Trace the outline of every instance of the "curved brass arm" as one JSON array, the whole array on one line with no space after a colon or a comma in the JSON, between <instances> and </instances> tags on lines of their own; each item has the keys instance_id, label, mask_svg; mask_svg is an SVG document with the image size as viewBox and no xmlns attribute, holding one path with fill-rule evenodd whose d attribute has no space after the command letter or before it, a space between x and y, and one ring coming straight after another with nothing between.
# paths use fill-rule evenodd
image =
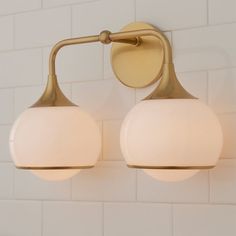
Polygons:
<instances>
[{"instance_id":1,"label":"curved brass arm","mask_svg":"<svg viewBox=\"0 0 236 236\"><path fill-rule=\"evenodd\" d=\"M97 42L99 41L102 43L107 44L112 42L127 43L137 46L142 43L141 36L153 36L158 38L162 42L164 51L164 63L162 77L159 85L146 99L176 98L195 98L185 90L181 85L177 79L175 73L174 66L172 62L172 53L171 46L168 39L164 34L157 30L151 29L144 29L142 30L126 31L124 32L112 33L108 31L103 31L98 35L83 37L67 39L63 40L59 42L52 48L49 59L49 73L47 85L45 90L41 98L31 107L54 106L76 106L70 101L65 97L58 85L56 74L55 63L57 54L60 49L66 46L78 44Z\"/></svg>"},{"instance_id":2,"label":"curved brass arm","mask_svg":"<svg viewBox=\"0 0 236 236\"><path fill-rule=\"evenodd\" d=\"M91 36L76 38L67 39L57 42L59 43L55 44L51 50L49 58L49 75L52 76L56 75L55 66L55 62L58 51L63 47L71 45L87 43L90 43L99 41L99 35L93 35L95 36Z\"/></svg>"},{"instance_id":3,"label":"curved brass arm","mask_svg":"<svg viewBox=\"0 0 236 236\"><path fill-rule=\"evenodd\" d=\"M159 31L152 29L146 29L142 30L128 31L125 32L111 33L110 36L109 36L112 42L119 42L119 40L125 39L140 38L143 36L152 36L156 37L162 42L164 51L164 63L167 64L172 63L172 53L171 46L168 39L167 38L164 34Z\"/></svg>"},{"instance_id":4,"label":"curved brass arm","mask_svg":"<svg viewBox=\"0 0 236 236\"><path fill-rule=\"evenodd\" d=\"M111 33L108 31L103 31L98 35L76 38L66 39L59 42L52 48L49 59L49 75L52 76L56 75L55 66L55 62L56 56L59 50L63 47L71 45L87 43L97 42L99 41L105 44L111 43L112 42L116 42L133 44L138 46L138 42L137 42L140 38L142 36L154 36L161 40L163 44L164 52L164 63L167 64L172 63L172 54L171 47L169 41L166 37L165 35L158 31L150 29L146 29L142 30L128 31L125 32Z\"/></svg>"}]
</instances>

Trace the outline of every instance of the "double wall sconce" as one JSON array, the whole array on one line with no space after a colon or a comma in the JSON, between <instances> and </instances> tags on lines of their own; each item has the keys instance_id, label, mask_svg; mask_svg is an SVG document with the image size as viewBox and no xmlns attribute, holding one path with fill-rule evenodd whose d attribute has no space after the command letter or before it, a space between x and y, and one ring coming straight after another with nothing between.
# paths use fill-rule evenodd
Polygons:
<instances>
[{"instance_id":1,"label":"double wall sconce","mask_svg":"<svg viewBox=\"0 0 236 236\"><path fill-rule=\"evenodd\" d=\"M15 164L17 168L30 170L39 177L49 180L61 180L72 177L80 170L93 167L97 162L101 147L101 139L98 127L89 114L85 112L66 98L60 89L57 80L55 68L55 61L57 53L62 47L77 44L99 42L106 44L112 43L111 59L113 70L116 76L124 85L134 88L142 88L150 85L161 79L156 89L129 112L124 120L121 128L120 141L122 153L129 167L142 169L149 175L157 179L165 181L179 181L190 177L202 169L209 169L214 167L220 155L223 140L221 128L216 116L208 107L185 90L177 79L174 68L170 43L163 33L149 24L136 22L130 24L123 28L121 32L115 33L104 31L97 35L85 37L67 39L59 42L52 49L49 60L49 74L46 88L40 99L22 114L15 122L10 135L10 149Z\"/></svg>"}]
</instances>

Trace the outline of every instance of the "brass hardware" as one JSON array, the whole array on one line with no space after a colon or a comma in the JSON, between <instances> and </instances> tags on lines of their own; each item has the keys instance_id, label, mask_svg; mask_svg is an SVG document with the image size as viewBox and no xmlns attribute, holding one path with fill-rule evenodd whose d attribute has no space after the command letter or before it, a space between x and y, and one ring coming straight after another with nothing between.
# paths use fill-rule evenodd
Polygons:
<instances>
[{"instance_id":1,"label":"brass hardware","mask_svg":"<svg viewBox=\"0 0 236 236\"><path fill-rule=\"evenodd\" d=\"M177 79L172 61L172 51L170 43L166 36L160 31L152 25L140 22L135 22L124 27L121 32L113 33L107 30L103 31L98 35L83 37L66 39L59 42L52 48L49 59L49 73L47 85L43 94L36 103L31 106L33 108L41 107L64 106L76 106L64 95L59 86L57 80L55 64L56 57L59 50L66 46L80 44L98 42L105 44L113 43L111 54L111 61L113 70L116 76L121 82L127 86L135 88L142 88L154 83L161 78L160 82L156 89L148 96L144 99L176 99L174 98L194 99L194 97L185 90ZM52 170L75 169L84 169L91 168L94 166L41 166L37 167L27 166L15 166L20 169L37 170ZM132 168L153 169L209 169L215 166L147 166L129 165L127 166Z\"/></svg>"},{"instance_id":2,"label":"brass hardware","mask_svg":"<svg viewBox=\"0 0 236 236\"><path fill-rule=\"evenodd\" d=\"M42 96L32 107L59 106L75 106L61 91L58 84L55 69L55 61L58 51L63 47L71 45L96 42L100 41L102 43L107 44L113 42L120 44L113 45L112 52L112 67L119 80L124 84L131 87L138 88L147 86L157 81L162 76L160 84L146 99L179 98L189 98L193 99L194 97L185 90L177 80L172 61L172 52L170 44L168 40L164 34L153 26L148 24L139 22L140 23L132 23L127 26L120 32L116 33L112 33L108 31L103 31L98 35L76 38L66 39L59 42L52 48L49 59L49 73L47 86Z\"/></svg>"},{"instance_id":3,"label":"brass hardware","mask_svg":"<svg viewBox=\"0 0 236 236\"><path fill-rule=\"evenodd\" d=\"M48 78L48 80L46 88L43 94L36 103L31 106L32 109L32 107L59 106L77 106L74 104L68 99L66 97L61 90L58 84L56 75L49 75Z\"/></svg>"},{"instance_id":4,"label":"brass hardware","mask_svg":"<svg viewBox=\"0 0 236 236\"><path fill-rule=\"evenodd\" d=\"M99 41L104 44L110 44L111 42L110 36L111 32L107 30L103 31L102 31L99 36Z\"/></svg>"},{"instance_id":5,"label":"brass hardware","mask_svg":"<svg viewBox=\"0 0 236 236\"><path fill-rule=\"evenodd\" d=\"M51 166L47 167L43 166L39 167L41 166L37 167L27 166L17 166L15 167L19 169L30 170L59 170L74 169L87 169L95 167L92 165L90 166Z\"/></svg>"},{"instance_id":6,"label":"brass hardware","mask_svg":"<svg viewBox=\"0 0 236 236\"><path fill-rule=\"evenodd\" d=\"M108 44L112 42L121 43L129 44L137 46L139 46L141 42L141 39L138 37L137 37L133 39L132 38L130 39L123 39L115 40L114 38L113 42L110 37L111 33L110 31L106 30L102 31L99 35L99 41L104 44Z\"/></svg>"},{"instance_id":7,"label":"brass hardware","mask_svg":"<svg viewBox=\"0 0 236 236\"><path fill-rule=\"evenodd\" d=\"M58 84L57 77L55 71L55 62L56 56L59 50L63 47L76 44L88 43L95 42L99 41L99 37L98 35L96 36L92 36L76 38L68 39L63 40L59 42L52 48L49 59L49 70L48 81L45 90L43 94L37 102L30 107L34 107L32 108L38 107L59 106L77 106L71 102L62 92Z\"/></svg>"},{"instance_id":8,"label":"brass hardware","mask_svg":"<svg viewBox=\"0 0 236 236\"><path fill-rule=\"evenodd\" d=\"M112 41L122 39L124 36L129 37L137 37L141 39L140 42L139 47L135 48L130 45L121 45L113 44L111 54L112 67L116 76L121 82L127 86L135 88L142 88L151 85L161 78L160 83L154 91L144 99L170 99L174 98L193 99L196 98L185 90L177 79L172 60L172 52L170 43L166 36L160 31L152 25L140 22L135 22L124 27L120 33L115 33L108 35Z\"/></svg>"},{"instance_id":9,"label":"brass hardware","mask_svg":"<svg viewBox=\"0 0 236 236\"><path fill-rule=\"evenodd\" d=\"M164 170L198 170L211 169L215 167L216 166L149 166L133 165L126 165L130 168L147 169L155 169L159 170L157 169Z\"/></svg>"},{"instance_id":10,"label":"brass hardware","mask_svg":"<svg viewBox=\"0 0 236 236\"><path fill-rule=\"evenodd\" d=\"M195 99L195 97L193 96L184 89L178 80L174 69L174 64L170 63L168 64L164 64L163 66L163 70L162 79L161 79L159 84L155 90L149 95L145 98L145 100L156 99Z\"/></svg>"},{"instance_id":11,"label":"brass hardware","mask_svg":"<svg viewBox=\"0 0 236 236\"><path fill-rule=\"evenodd\" d=\"M161 77L164 60L164 53L162 43L157 37L149 36L144 36L143 38L139 37L139 44L135 47L129 44L118 44L116 43L112 45L111 54L111 62L114 73L119 81L125 85L129 87L136 88L141 88L146 87L154 83ZM121 32L125 32L133 30L147 29L158 30L151 25L144 23L136 22L128 25L122 28Z\"/></svg>"}]
</instances>

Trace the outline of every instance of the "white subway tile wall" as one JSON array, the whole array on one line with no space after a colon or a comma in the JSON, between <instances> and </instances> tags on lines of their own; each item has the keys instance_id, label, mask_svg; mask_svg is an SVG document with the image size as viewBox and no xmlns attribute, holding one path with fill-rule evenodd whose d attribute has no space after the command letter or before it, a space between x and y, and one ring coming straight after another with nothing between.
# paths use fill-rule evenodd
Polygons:
<instances>
[{"instance_id":1,"label":"white subway tile wall","mask_svg":"<svg viewBox=\"0 0 236 236\"><path fill-rule=\"evenodd\" d=\"M142 236L146 235L153 236L159 235L166 236L171 236L172 231L171 226L171 219L172 221L171 212L171 205L148 203L149 204L141 203L104 203L104 236L112 236L129 235Z\"/></svg>"},{"instance_id":2,"label":"white subway tile wall","mask_svg":"<svg viewBox=\"0 0 236 236\"><path fill-rule=\"evenodd\" d=\"M206 25L207 21L207 15L206 0L197 0L199 1L191 0L180 0L176 1L170 0L136 0L136 21L143 21L150 22L158 26L162 30L172 30L184 28L189 28Z\"/></svg>"},{"instance_id":3,"label":"white subway tile wall","mask_svg":"<svg viewBox=\"0 0 236 236\"><path fill-rule=\"evenodd\" d=\"M75 45L72 47L65 47L63 50L59 51L58 56L56 61L57 73L58 77L61 82L76 82L94 80L101 80L103 77L103 58L102 60L103 52L103 48L101 44L97 44L92 44ZM44 51L43 69L44 79L46 81L48 73L48 62L50 50L52 48L46 48Z\"/></svg>"},{"instance_id":4,"label":"white subway tile wall","mask_svg":"<svg viewBox=\"0 0 236 236\"><path fill-rule=\"evenodd\" d=\"M223 235L232 236L236 235L236 227L235 223L236 217L236 207L231 205L203 205L195 204L193 205L175 205L173 208L173 221L174 235L177 236L200 236L198 235L205 236L221 236Z\"/></svg>"},{"instance_id":5,"label":"white subway tile wall","mask_svg":"<svg viewBox=\"0 0 236 236\"><path fill-rule=\"evenodd\" d=\"M69 37L71 33L71 14L70 7L65 7L63 8L59 8L27 13L21 14L15 16L15 43L16 48L28 48L33 47L48 46L55 43L59 40L63 38Z\"/></svg>"},{"instance_id":6,"label":"white subway tile wall","mask_svg":"<svg viewBox=\"0 0 236 236\"><path fill-rule=\"evenodd\" d=\"M6 16L8 17L4 17L0 18L0 29L1 33L0 42L0 50L9 50L13 49L14 45L14 35L13 37L14 31L14 20L13 16Z\"/></svg>"},{"instance_id":7,"label":"white subway tile wall","mask_svg":"<svg viewBox=\"0 0 236 236\"><path fill-rule=\"evenodd\" d=\"M60 236L70 235L71 236L85 235L94 236L102 236L103 226L103 204L99 203L91 202L92 203L84 202L43 202L43 226L42 235L49 236L55 235Z\"/></svg>"},{"instance_id":8,"label":"white subway tile wall","mask_svg":"<svg viewBox=\"0 0 236 236\"><path fill-rule=\"evenodd\" d=\"M100 163L97 167L90 171L89 170L81 172L77 176L72 179L72 200L95 201L127 201L131 202L136 200L136 171L133 169L129 169L125 166L124 162L112 161L114 162L104 162Z\"/></svg>"},{"instance_id":9,"label":"white subway tile wall","mask_svg":"<svg viewBox=\"0 0 236 236\"><path fill-rule=\"evenodd\" d=\"M156 235L167 236L236 236L236 83L236 4L235 0L102 0L0 0L0 185L0 236L8 236L75 236L152 236ZM10 129L13 122L21 112L35 102L42 92L46 82L48 70L48 57L52 46L60 39L98 33L105 28L115 32L131 21L146 21L165 31L173 46L174 59L179 78L183 86L202 101L208 103L217 114L220 120L224 137L224 144L220 160L216 168L209 171L201 171L191 179L178 183L159 182L146 175L143 171L127 168L119 146L119 134L122 120L130 109L153 90L156 85L143 89L134 89L128 88L116 81L109 60L110 47L95 43L64 48L58 55L56 63L59 81L65 94L97 120L102 136L102 150L99 161L95 168L82 171L70 180L54 183L42 181L28 171L16 170L10 157L8 142Z\"/></svg>"}]
</instances>

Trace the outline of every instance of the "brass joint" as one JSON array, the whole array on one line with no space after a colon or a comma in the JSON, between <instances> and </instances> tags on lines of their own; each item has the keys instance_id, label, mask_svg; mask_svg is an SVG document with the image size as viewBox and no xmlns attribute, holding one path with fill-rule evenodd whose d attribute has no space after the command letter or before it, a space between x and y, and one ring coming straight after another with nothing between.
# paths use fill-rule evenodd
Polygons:
<instances>
[{"instance_id":1,"label":"brass joint","mask_svg":"<svg viewBox=\"0 0 236 236\"><path fill-rule=\"evenodd\" d=\"M136 37L128 39L129 38L125 39L121 39L117 40L115 39L111 39L111 37L109 37L113 34L110 31L106 30L105 30L101 32L98 37L99 41L104 44L110 44L111 42L120 43L130 44L135 46L139 46L140 45L142 41L141 42L141 37Z\"/></svg>"},{"instance_id":2,"label":"brass joint","mask_svg":"<svg viewBox=\"0 0 236 236\"><path fill-rule=\"evenodd\" d=\"M99 41L104 44L109 44L113 41L110 39L110 36L111 32L107 30L102 31L99 35Z\"/></svg>"}]
</instances>

